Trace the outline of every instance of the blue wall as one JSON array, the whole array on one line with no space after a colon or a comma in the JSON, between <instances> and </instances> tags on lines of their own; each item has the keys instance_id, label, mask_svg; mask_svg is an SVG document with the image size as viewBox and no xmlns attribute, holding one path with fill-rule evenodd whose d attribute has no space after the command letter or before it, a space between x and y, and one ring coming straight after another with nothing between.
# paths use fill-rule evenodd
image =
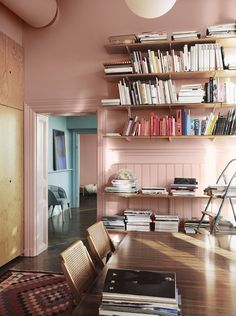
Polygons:
<instances>
[{"instance_id":1,"label":"blue wall","mask_svg":"<svg viewBox=\"0 0 236 316\"><path fill-rule=\"evenodd\" d=\"M75 139L76 134L97 134L97 118L95 113L94 115L78 116L65 117L55 116L49 116L48 119L48 185L55 185L60 186L64 188L67 194L69 200L72 207L79 207L79 186L80 170L78 169L79 163L79 142L77 150L76 145ZM65 132L66 156L67 162L67 169L65 170L53 171L53 129L56 129ZM58 214L58 210L55 210L54 215Z\"/></svg>"},{"instance_id":2,"label":"blue wall","mask_svg":"<svg viewBox=\"0 0 236 316\"><path fill-rule=\"evenodd\" d=\"M67 194L69 200L71 203L72 182L72 178L71 147L71 132L67 128L67 117L54 117L52 116L48 118L48 185L56 185L64 188ZM66 132L65 133L66 156L67 166L67 170L60 170L54 171L53 168L53 129L55 129Z\"/></svg>"},{"instance_id":3,"label":"blue wall","mask_svg":"<svg viewBox=\"0 0 236 316\"><path fill-rule=\"evenodd\" d=\"M97 130L97 119L96 114L92 114L94 115L78 116L67 117L67 128L76 130L81 134L85 133L88 134L96 134Z\"/></svg>"}]
</instances>

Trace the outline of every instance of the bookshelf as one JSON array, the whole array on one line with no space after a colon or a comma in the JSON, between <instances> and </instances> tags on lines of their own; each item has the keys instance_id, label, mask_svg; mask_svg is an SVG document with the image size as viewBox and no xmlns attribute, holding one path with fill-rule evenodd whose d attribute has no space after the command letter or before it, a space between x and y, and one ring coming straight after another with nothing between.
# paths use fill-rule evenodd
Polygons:
<instances>
[{"instance_id":1,"label":"bookshelf","mask_svg":"<svg viewBox=\"0 0 236 316\"><path fill-rule=\"evenodd\" d=\"M188 195L184 196L132 194L118 193L104 193L104 188L118 169L123 168L131 169L139 181L139 185L154 186L167 186L176 176L195 177L201 185L198 192L202 192L211 179L207 175L214 179L214 173L218 166L211 165L210 159L218 159L211 156L210 152L223 157L227 147L235 144L236 135L151 135L141 135L137 136L127 135L122 135L123 127L128 115L144 116L148 119L151 112L159 113L161 118L167 115L175 116L177 109L186 109L191 111L191 116L200 118L206 116L211 112L215 114L219 112L226 116L230 109L235 110L236 104L228 101L213 101L215 102L187 103L166 102L155 104L146 103L141 104L102 105L100 113L100 128L99 137L102 148L101 153L101 162L102 173L100 185L101 199L101 215L121 214L123 209L129 207L153 208L154 212L158 210L162 213L177 214L181 217L201 216L201 211L204 207L207 196L200 193L193 196ZM116 97L118 90L117 84L121 81L131 82L138 81L148 83L157 80L171 80L175 81L177 92L182 83L199 83L204 84L211 78L222 80L228 80L236 83L236 70L216 69L200 71L174 71L158 73L128 73L108 74L104 75L112 98ZM139 50L144 57L148 50L175 51L181 50L186 44L190 47L196 44L218 44L226 48L234 48L236 53L236 37L214 38L210 37L184 41L173 40L123 45L104 45L110 59L132 59L133 52Z\"/></svg>"}]
</instances>

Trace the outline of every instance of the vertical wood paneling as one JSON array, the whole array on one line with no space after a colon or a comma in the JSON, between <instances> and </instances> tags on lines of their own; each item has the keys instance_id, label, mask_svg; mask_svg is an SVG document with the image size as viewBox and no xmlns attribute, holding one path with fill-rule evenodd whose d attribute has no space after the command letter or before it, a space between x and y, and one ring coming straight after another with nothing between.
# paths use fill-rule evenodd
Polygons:
<instances>
[{"instance_id":1,"label":"vertical wood paneling","mask_svg":"<svg viewBox=\"0 0 236 316\"><path fill-rule=\"evenodd\" d=\"M0 127L2 132L0 134L0 194L1 198L0 215L0 244L1 248L0 262L0 266L8 262L18 256L22 254L23 250L23 115L22 111L6 107L0 105Z\"/></svg>"},{"instance_id":2,"label":"vertical wood paneling","mask_svg":"<svg viewBox=\"0 0 236 316\"><path fill-rule=\"evenodd\" d=\"M222 160L223 154L222 148L210 144L209 149L206 144L198 149L195 145L190 148L183 142L180 151L178 144L170 143L160 142L160 147L153 146L153 142L141 141L128 143L124 142L110 142L108 146L112 146L112 155L119 157L119 161L110 165L106 177L107 181L121 168L127 168L131 170L141 186L167 186L173 183L175 177L187 177L196 178L199 184L198 193L202 194L205 187L210 183L214 183L218 175L218 170L221 171L222 161L216 164L215 160L220 159ZM155 213L164 214L177 214L182 218L184 217L201 216L201 211L204 210L207 200L191 198L183 199L179 198L174 200L146 198L142 199L134 198L136 199L129 199L128 206L132 208L151 208ZM105 213L110 212L106 202ZM212 210L217 209L218 205L214 205Z\"/></svg>"}]
</instances>

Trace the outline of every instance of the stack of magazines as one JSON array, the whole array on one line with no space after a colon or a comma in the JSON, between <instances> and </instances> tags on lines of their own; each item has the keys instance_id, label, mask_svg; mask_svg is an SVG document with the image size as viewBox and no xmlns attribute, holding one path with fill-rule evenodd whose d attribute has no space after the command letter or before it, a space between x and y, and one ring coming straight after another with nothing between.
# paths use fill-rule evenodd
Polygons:
<instances>
[{"instance_id":1,"label":"stack of magazines","mask_svg":"<svg viewBox=\"0 0 236 316\"><path fill-rule=\"evenodd\" d=\"M160 215L155 215L155 231L170 232L178 232L179 230L179 216L177 215L162 215L158 214Z\"/></svg>"},{"instance_id":2,"label":"stack of magazines","mask_svg":"<svg viewBox=\"0 0 236 316\"><path fill-rule=\"evenodd\" d=\"M151 217L153 213L152 210L148 209L125 209L124 211L126 226L126 230L131 231L150 231L150 225L152 221Z\"/></svg>"},{"instance_id":3,"label":"stack of magazines","mask_svg":"<svg viewBox=\"0 0 236 316\"><path fill-rule=\"evenodd\" d=\"M105 187L105 192L112 193L135 193L139 191L137 181L136 179L114 179L111 181L112 185L112 186Z\"/></svg>"},{"instance_id":4,"label":"stack of magazines","mask_svg":"<svg viewBox=\"0 0 236 316\"><path fill-rule=\"evenodd\" d=\"M236 24L234 21L233 23L221 24L208 26L206 31L206 35L209 37L218 37L231 36L235 36L236 34Z\"/></svg>"},{"instance_id":5,"label":"stack of magazines","mask_svg":"<svg viewBox=\"0 0 236 316\"><path fill-rule=\"evenodd\" d=\"M195 31L177 31L172 33L172 39L175 40L190 40L200 38L200 33L201 32L193 30Z\"/></svg>"},{"instance_id":6,"label":"stack of magazines","mask_svg":"<svg viewBox=\"0 0 236 316\"><path fill-rule=\"evenodd\" d=\"M104 316L108 315L113 316L152 315L166 316L181 315L180 306L180 296L178 295L178 291L176 287L176 276L174 272L163 272L139 270L112 269L108 269L104 285L102 296L102 303L99 309L99 315Z\"/></svg>"},{"instance_id":7,"label":"stack of magazines","mask_svg":"<svg viewBox=\"0 0 236 316\"><path fill-rule=\"evenodd\" d=\"M125 220L124 222L125 216L123 215L115 215L111 216L104 216L102 217L102 221L104 225L107 229L118 229L125 230Z\"/></svg>"},{"instance_id":8,"label":"stack of magazines","mask_svg":"<svg viewBox=\"0 0 236 316\"><path fill-rule=\"evenodd\" d=\"M192 217L191 219L187 218L184 221L184 230L186 234L195 234L199 224L200 220L200 218ZM203 220L201 224L201 227L208 230L210 229L210 224L209 220Z\"/></svg>"}]
</instances>

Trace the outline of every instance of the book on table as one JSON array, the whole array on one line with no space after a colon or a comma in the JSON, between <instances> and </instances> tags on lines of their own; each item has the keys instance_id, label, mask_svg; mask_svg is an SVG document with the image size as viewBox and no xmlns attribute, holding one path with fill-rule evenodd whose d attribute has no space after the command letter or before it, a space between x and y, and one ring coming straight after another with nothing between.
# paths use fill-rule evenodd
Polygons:
<instances>
[{"instance_id":1,"label":"book on table","mask_svg":"<svg viewBox=\"0 0 236 316\"><path fill-rule=\"evenodd\" d=\"M176 304L177 299L176 296L176 277L174 272L162 272L139 270L113 269L108 269L106 277L103 292L103 299L123 299L131 301L137 300L141 302L160 302L172 304Z\"/></svg>"},{"instance_id":2,"label":"book on table","mask_svg":"<svg viewBox=\"0 0 236 316\"><path fill-rule=\"evenodd\" d=\"M176 276L174 272L168 272L122 269L108 269L104 285L102 297L102 303L99 309L99 315L108 315L125 316L140 315L138 316L152 315L167 316L180 315L180 296L178 295L178 291L176 287Z\"/></svg>"}]
</instances>

